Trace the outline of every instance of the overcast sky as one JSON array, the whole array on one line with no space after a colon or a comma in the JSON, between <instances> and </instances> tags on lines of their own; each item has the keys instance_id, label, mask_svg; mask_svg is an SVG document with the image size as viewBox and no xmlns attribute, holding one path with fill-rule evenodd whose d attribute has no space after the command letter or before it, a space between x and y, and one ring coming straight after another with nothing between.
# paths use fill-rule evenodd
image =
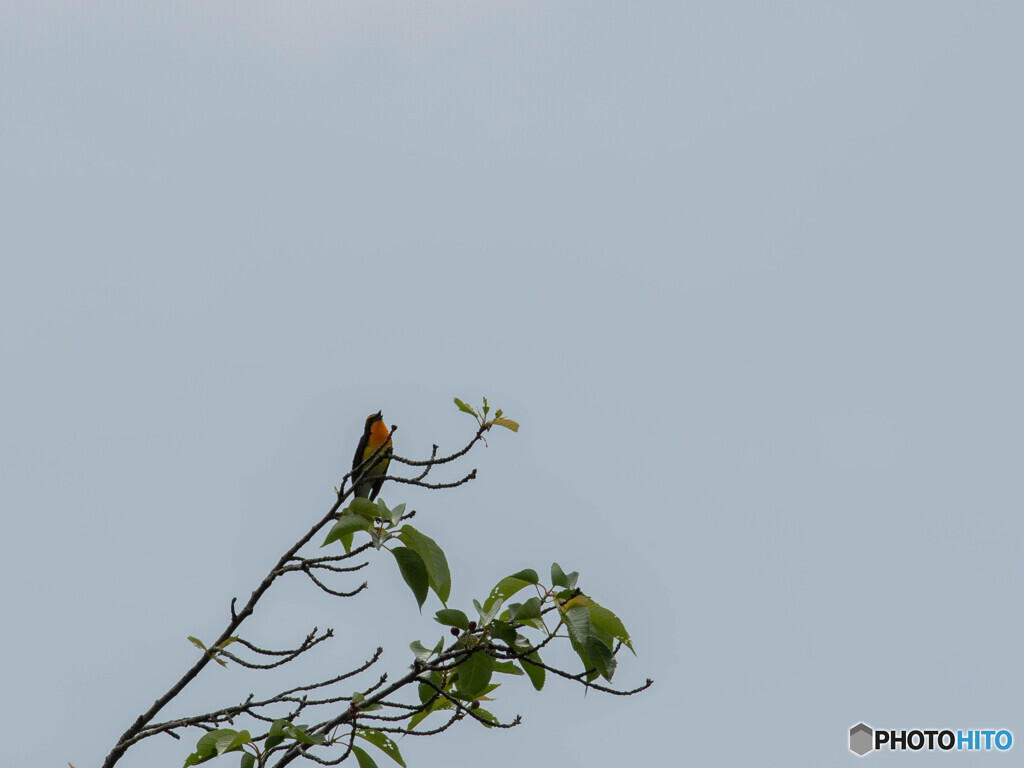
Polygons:
<instances>
[{"instance_id":1,"label":"overcast sky","mask_svg":"<svg viewBox=\"0 0 1024 768\"><path fill-rule=\"evenodd\" d=\"M217 636L233 595L245 599L284 549L327 509L368 414L382 408L403 456L461 447L475 425L450 402L485 395L523 425L519 434L496 434L457 470L480 469L472 487L442 494L385 486L383 498L418 508L418 525L446 548L455 580L451 605L469 610L502 575L558 561L631 629L639 657L623 658L615 681L625 688L655 677L655 688L630 700L594 695L552 680L541 695L518 677L501 688L491 710L522 727L490 732L467 723L439 737L401 742L408 765L781 765L799 768L851 763L845 732L860 720L885 728L1007 728L1024 740L1021 589L1024 585L1022 287L1024 9L1012 3L507 2L343 0L279 2L0 0L0 510L0 575L5 586L1 714L10 766L98 766L122 731L196 659L186 635ZM334 602L296 579L277 587L243 633L257 644L289 646L317 625L337 632L311 664L327 676L360 664L379 643L392 676L407 668L410 640L437 641L433 596L421 616L389 557L372 559L365 596ZM273 692L293 679L231 669L210 668L167 717ZM124 767L180 766L198 734L141 744L120 762ZM958 755L956 765L1004 764L1008 755ZM909 755L874 754L874 763L904 764Z\"/></svg>"}]
</instances>

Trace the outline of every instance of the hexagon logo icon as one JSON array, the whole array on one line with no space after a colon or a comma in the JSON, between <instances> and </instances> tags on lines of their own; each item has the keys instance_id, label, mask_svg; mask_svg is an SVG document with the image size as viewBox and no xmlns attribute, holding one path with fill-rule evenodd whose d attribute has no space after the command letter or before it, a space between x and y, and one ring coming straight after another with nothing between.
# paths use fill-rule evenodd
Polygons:
<instances>
[{"instance_id":1,"label":"hexagon logo icon","mask_svg":"<svg viewBox=\"0 0 1024 768\"><path fill-rule=\"evenodd\" d=\"M871 727L862 722L850 728L849 735L849 750L861 757L873 750L873 731Z\"/></svg>"}]
</instances>

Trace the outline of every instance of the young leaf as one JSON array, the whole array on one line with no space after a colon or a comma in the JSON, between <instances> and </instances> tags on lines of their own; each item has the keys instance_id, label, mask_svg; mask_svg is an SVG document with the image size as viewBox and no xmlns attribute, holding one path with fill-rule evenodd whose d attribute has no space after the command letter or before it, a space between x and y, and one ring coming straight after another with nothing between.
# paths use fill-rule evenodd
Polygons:
<instances>
[{"instance_id":1,"label":"young leaf","mask_svg":"<svg viewBox=\"0 0 1024 768\"><path fill-rule=\"evenodd\" d=\"M398 538L410 549L416 552L421 558L426 567L430 586L435 592L443 604L447 604L451 588L451 578L448 563L444 553L434 540L419 531L410 525L406 524L401 528Z\"/></svg>"},{"instance_id":2,"label":"young leaf","mask_svg":"<svg viewBox=\"0 0 1024 768\"><path fill-rule=\"evenodd\" d=\"M191 642L197 647L204 651L208 650L205 645L202 641L197 638L193 636L188 636L187 639Z\"/></svg>"},{"instance_id":3,"label":"young leaf","mask_svg":"<svg viewBox=\"0 0 1024 768\"><path fill-rule=\"evenodd\" d=\"M460 411L473 415L478 417L477 411L458 398L454 398L454 402Z\"/></svg>"},{"instance_id":4,"label":"young leaf","mask_svg":"<svg viewBox=\"0 0 1024 768\"><path fill-rule=\"evenodd\" d=\"M254 768L256 759L254 755L247 752L243 752L240 763L240 768Z\"/></svg>"},{"instance_id":5,"label":"young leaf","mask_svg":"<svg viewBox=\"0 0 1024 768\"><path fill-rule=\"evenodd\" d=\"M593 601L587 596L581 593L575 591L565 590L562 594L566 595L565 602L560 606L560 610L564 613L576 607L587 607L591 605Z\"/></svg>"},{"instance_id":6,"label":"young leaf","mask_svg":"<svg viewBox=\"0 0 1024 768\"><path fill-rule=\"evenodd\" d=\"M391 551L397 562L404 580L413 592L420 610L426 599L429 587L428 573L421 556L414 551L405 547L395 547Z\"/></svg>"},{"instance_id":7,"label":"young leaf","mask_svg":"<svg viewBox=\"0 0 1024 768\"><path fill-rule=\"evenodd\" d=\"M463 630L468 630L468 618L465 613L457 609L446 609L438 610L435 616L435 620L441 624L447 626L453 626Z\"/></svg>"},{"instance_id":8,"label":"young leaf","mask_svg":"<svg viewBox=\"0 0 1024 768\"><path fill-rule=\"evenodd\" d=\"M406 768L406 764L402 758L397 746L393 740L385 734L379 731L370 729L362 729L356 731L356 735L368 741L376 746L383 751L396 762L404 768Z\"/></svg>"},{"instance_id":9,"label":"young leaf","mask_svg":"<svg viewBox=\"0 0 1024 768\"><path fill-rule=\"evenodd\" d=\"M493 424L504 427L514 432L518 432L520 426L518 422L507 418L494 418Z\"/></svg>"},{"instance_id":10,"label":"young leaf","mask_svg":"<svg viewBox=\"0 0 1024 768\"><path fill-rule=\"evenodd\" d=\"M342 539L346 535L351 536L354 532L368 530L372 525L371 521L362 516L354 515L343 515L333 526L326 537L321 547Z\"/></svg>"}]
</instances>

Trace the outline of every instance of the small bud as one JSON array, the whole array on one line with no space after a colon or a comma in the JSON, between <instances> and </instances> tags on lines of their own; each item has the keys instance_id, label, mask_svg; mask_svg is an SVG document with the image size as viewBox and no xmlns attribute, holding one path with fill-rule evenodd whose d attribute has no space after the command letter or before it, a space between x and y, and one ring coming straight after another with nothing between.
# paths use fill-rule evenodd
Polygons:
<instances>
[{"instance_id":1,"label":"small bud","mask_svg":"<svg viewBox=\"0 0 1024 768\"><path fill-rule=\"evenodd\" d=\"M469 632L470 631L474 631L477 627L477 622L472 620L471 619L468 623Z\"/></svg>"},{"instance_id":2,"label":"small bud","mask_svg":"<svg viewBox=\"0 0 1024 768\"><path fill-rule=\"evenodd\" d=\"M450 631L452 635L458 637L460 633L460 630L456 627L451 627Z\"/></svg>"}]
</instances>

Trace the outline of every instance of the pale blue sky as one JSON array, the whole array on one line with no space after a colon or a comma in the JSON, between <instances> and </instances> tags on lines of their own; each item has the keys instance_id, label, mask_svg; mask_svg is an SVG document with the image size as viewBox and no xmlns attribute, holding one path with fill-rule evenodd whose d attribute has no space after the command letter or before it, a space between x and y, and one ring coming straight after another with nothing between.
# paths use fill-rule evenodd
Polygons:
<instances>
[{"instance_id":1,"label":"pale blue sky","mask_svg":"<svg viewBox=\"0 0 1024 768\"><path fill-rule=\"evenodd\" d=\"M382 408L405 456L461 445L473 426L450 402L487 395L523 424L471 458L481 477L472 487L443 496L385 487L385 499L412 503L452 561L454 606L467 608L505 574L558 560L632 629L639 656L620 665L621 686L657 679L646 695L616 701L552 682L541 696L514 679L492 710L526 722L508 733L470 727L401 745L411 768L485 760L488 765L848 765L845 731L859 720L886 727L1010 728L1021 740L1022 620L1022 240L1022 9L997 3L380 2L0 2L0 467L0 573L7 585L2 714L10 765L98 765L123 729L195 659L185 636L218 634L231 597L248 595L283 549L326 509L367 414ZM340 604L296 582L281 586L245 633L255 642L287 645L317 624L339 634L316 663L332 671L357 665L380 643L392 675L408 664L407 642L440 636L386 561L371 563L369 595ZM208 669L182 710L227 706L251 692L272 693L285 678ZM130 751L120 766L180 766L190 746L166 738ZM989 765L999 756L956 756L957 765ZM874 763L898 764L906 755L874 755Z\"/></svg>"}]
</instances>

